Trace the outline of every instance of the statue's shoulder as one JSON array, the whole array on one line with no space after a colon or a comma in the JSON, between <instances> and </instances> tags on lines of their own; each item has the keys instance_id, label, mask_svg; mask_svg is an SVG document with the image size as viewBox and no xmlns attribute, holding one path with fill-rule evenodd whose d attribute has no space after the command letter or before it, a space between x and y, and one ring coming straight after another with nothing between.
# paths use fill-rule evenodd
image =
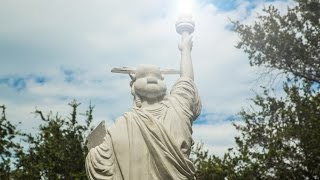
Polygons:
<instances>
[{"instance_id":1,"label":"statue's shoulder","mask_svg":"<svg viewBox=\"0 0 320 180\"><path fill-rule=\"evenodd\" d=\"M128 119L131 119L136 113L136 111L132 109L133 110L128 111L124 113L120 116L115 119L115 124L119 122L122 122Z\"/></svg>"}]
</instances>

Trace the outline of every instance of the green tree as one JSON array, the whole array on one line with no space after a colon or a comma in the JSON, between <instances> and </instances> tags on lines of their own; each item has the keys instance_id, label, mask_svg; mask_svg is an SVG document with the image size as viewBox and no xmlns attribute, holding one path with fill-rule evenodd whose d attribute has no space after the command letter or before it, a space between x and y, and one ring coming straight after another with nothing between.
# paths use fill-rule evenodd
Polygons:
<instances>
[{"instance_id":1,"label":"green tree","mask_svg":"<svg viewBox=\"0 0 320 180\"><path fill-rule=\"evenodd\" d=\"M87 153L87 149L85 146L85 141L84 137L88 131L92 120L92 112L94 107L91 104L84 115L86 116L85 125L80 124L77 119L77 109L80 104L73 100L69 105L72 109L72 113L70 113L70 117L62 118L58 113L54 116L50 113L46 116L43 115L42 111L36 109L35 114L40 116L43 123L39 128L39 133L35 136L27 135L25 140L29 147L27 150L22 148L18 151L18 161L16 165L15 178L18 179L43 179L41 178L50 179L86 179L84 164L85 164L85 157Z\"/></svg>"},{"instance_id":2,"label":"green tree","mask_svg":"<svg viewBox=\"0 0 320 180\"><path fill-rule=\"evenodd\" d=\"M241 132L241 136L236 138L237 147L227 154L224 159L228 179L320 179L320 169L320 48L320 0L297 0L297 6L288 9L286 14L282 15L273 5L264 9L265 15L259 16L253 25L245 25L235 22L235 31L240 35L240 41L236 46L249 54L249 61L252 66L260 66L268 68L270 71L277 70L287 75L287 79L283 86L284 94L281 98L271 95L272 88L264 88L264 93L253 98L254 107L240 111L240 116L243 121L235 126Z\"/></svg>"},{"instance_id":3,"label":"green tree","mask_svg":"<svg viewBox=\"0 0 320 180\"><path fill-rule=\"evenodd\" d=\"M237 148L233 155L230 154L228 158L229 163L233 168L233 172L228 174L235 179L320 179L320 97L319 88L312 88L310 84L303 84L303 86L291 85L284 84L284 90L287 95L283 98L272 97L266 89L263 95L258 95L254 98L255 108L244 110L239 113L244 121L244 125L236 125L236 128L241 131L243 136L236 138Z\"/></svg>"},{"instance_id":4,"label":"green tree","mask_svg":"<svg viewBox=\"0 0 320 180\"><path fill-rule=\"evenodd\" d=\"M10 178L11 170L11 164L14 157L14 153L15 149L19 147L19 144L14 142L14 138L18 135L18 131L17 131L15 126L8 121L6 117L6 109L5 105L1 105L0 107L1 111L0 120L0 179L8 179Z\"/></svg>"},{"instance_id":5,"label":"green tree","mask_svg":"<svg viewBox=\"0 0 320 180\"><path fill-rule=\"evenodd\" d=\"M298 4L292 8L288 8L288 12L284 15L281 15L280 11L273 6L263 9L265 15L258 16L257 19L253 25L245 25L235 21L235 31L239 34L241 41L237 44L237 48L243 49L249 56L250 64L253 66L260 66L265 67L271 70L277 69L284 73L296 76L296 77L315 82L320 83L320 0L296 0Z\"/></svg>"},{"instance_id":6,"label":"green tree","mask_svg":"<svg viewBox=\"0 0 320 180\"><path fill-rule=\"evenodd\" d=\"M198 144L192 147L192 156L191 160L192 160L196 168L196 174L197 180L213 180L211 179L218 180L224 180L224 179L227 175L227 167L224 165L226 164L223 160L223 159L218 157L214 155L210 155L208 151L203 148L203 144Z\"/></svg>"}]
</instances>

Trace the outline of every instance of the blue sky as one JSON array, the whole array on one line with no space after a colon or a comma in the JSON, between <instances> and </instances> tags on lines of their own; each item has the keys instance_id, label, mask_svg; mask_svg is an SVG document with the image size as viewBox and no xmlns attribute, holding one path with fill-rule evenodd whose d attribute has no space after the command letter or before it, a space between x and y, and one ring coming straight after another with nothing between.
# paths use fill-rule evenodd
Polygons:
<instances>
[{"instance_id":1,"label":"blue sky","mask_svg":"<svg viewBox=\"0 0 320 180\"><path fill-rule=\"evenodd\" d=\"M60 0L54 1L32 0L25 1L13 0L1 0L0 5L0 104L6 104L8 119L15 123L21 122L20 129L30 132L35 132L40 122L31 112L38 108L47 112L52 111L66 115L71 111L67 105L73 98L81 102L80 111L85 111L91 101L95 105L94 116L94 126L102 120L106 120L107 124L113 123L114 119L130 109L132 102L129 86L129 77L110 73L111 67L134 66L141 64L154 64L164 68L179 68L179 52L177 46L179 39L174 26L178 13L177 1L167 0L143 0L133 3L127 0L107 1L98 0L90 1L64 1ZM271 3L283 10L294 3L285 1L239 0L193 0L193 14L196 24L196 29L194 36L193 59L196 83L200 92L203 104L203 110L201 115L194 125L194 138L196 142L203 141L210 152L220 155L228 148L234 145L233 137L237 134L231 124L231 120L236 119L236 114L250 103L249 99L256 87L257 70L249 66L247 57L242 51L235 48L238 36L229 30L230 24L229 18L249 24L253 22L255 16L261 12L262 7ZM177 76L167 76L166 80L170 88Z\"/></svg>"}]
</instances>

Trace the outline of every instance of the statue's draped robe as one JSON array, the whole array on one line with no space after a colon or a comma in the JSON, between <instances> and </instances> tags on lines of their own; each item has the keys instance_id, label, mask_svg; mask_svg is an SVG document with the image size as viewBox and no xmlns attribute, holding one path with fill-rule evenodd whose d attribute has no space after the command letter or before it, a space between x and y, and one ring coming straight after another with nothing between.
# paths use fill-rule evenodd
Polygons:
<instances>
[{"instance_id":1,"label":"statue's draped robe","mask_svg":"<svg viewBox=\"0 0 320 180\"><path fill-rule=\"evenodd\" d=\"M184 180L195 179L195 170L193 165L189 158L192 142L192 122L196 119L200 112L201 108L201 104L194 82L189 78L182 77L176 83L172 89L170 94L160 103L160 107L155 109L147 108L134 108L117 119L114 125L110 127L104 143L90 150L86 160L86 167L88 176L93 179L134 180Z\"/></svg>"}]
</instances>

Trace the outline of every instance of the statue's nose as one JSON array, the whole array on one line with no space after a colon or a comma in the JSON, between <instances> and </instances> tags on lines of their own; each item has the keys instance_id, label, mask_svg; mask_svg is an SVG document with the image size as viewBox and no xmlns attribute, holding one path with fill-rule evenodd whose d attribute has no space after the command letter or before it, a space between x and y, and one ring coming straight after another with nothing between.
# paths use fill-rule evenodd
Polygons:
<instances>
[{"instance_id":1,"label":"statue's nose","mask_svg":"<svg viewBox=\"0 0 320 180\"><path fill-rule=\"evenodd\" d=\"M157 78L152 77L148 77L147 79L147 83L150 84L157 84L158 82Z\"/></svg>"}]
</instances>

